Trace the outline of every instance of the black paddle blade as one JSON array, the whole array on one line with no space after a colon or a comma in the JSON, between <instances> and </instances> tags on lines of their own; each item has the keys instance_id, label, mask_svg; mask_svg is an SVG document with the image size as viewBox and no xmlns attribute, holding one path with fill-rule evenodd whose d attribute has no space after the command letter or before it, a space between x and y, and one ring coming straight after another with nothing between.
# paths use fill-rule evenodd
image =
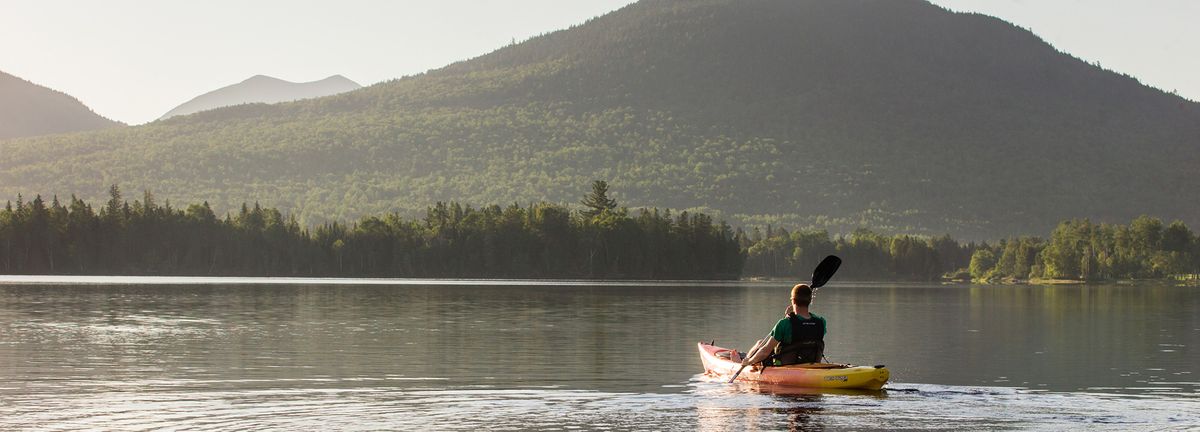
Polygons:
<instances>
[{"instance_id":1,"label":"black paddle blade","mask_svg":"<svg viewBox=\"0 0 1200 432\"><path fill-rule=\"evenodd\" d=\"M813 288L818 288L825 285L837 271L841 264L842 260L836 256L830 255L823 259L821 263L815 268L812 277L810 286Z\"/></svg>"}]
</instances>

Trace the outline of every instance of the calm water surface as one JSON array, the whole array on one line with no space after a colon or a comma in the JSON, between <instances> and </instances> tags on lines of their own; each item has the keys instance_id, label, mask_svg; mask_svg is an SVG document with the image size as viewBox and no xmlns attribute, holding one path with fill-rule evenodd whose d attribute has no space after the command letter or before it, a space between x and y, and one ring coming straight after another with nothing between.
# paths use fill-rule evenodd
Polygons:
<instances>
[{"instance_id":1,"label":"calm water surface","mask_svg":"<svg viewBox=\"0 0 1200 432\"><path fill-rule=\"evenodd\" d=\"M432 426L442 430L599 429L711 430L932 429L1047 429L1151 430L1200 428L1200 289L1162 285L992 287L837 283L819 292L814 311L828 318L827 354L831 361L889 365L894 380L883 393L806 393L801 390L716 382L703 376L695 345L700 339L743 348L766 333L787 304L787 284L633 283L618 284L431 281L400 284L300 281L268 286L261 280L173 280L171 284L134 284L110 279L91 284L37 283L10 277L0 284L0 429L397 429Z\"/></svg>"}]
</instances>

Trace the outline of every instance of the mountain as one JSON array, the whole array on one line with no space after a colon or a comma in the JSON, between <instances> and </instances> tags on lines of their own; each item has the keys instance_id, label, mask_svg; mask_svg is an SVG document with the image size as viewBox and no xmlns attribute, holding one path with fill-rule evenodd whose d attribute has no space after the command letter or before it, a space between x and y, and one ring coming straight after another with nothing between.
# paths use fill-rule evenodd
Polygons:
<instances>
[{"instance_id":1,"label":"mountain","mask_svg":"<svg viewBox=\"0 0 1200 432\"><path fill-rule=\"evenodd\" d=\"M99 116L76 99L64 93L40 86L6 73L0 71L0 139L103 129L119 126L123 124Z\"/></svg>"},{"instance_id":2,"label":"mountain","mask_svg":"<svg viewBox=\"0 0 1200 432\"><path fill-rule=\"evenodd\" d=\"M340 75L336 75L317 81L302 83L296 83L262 75L257 75L242 82L215 90L196 97L164 114L161 119L224 107L252 103L278 103L332 95L359 89L361 85Z\"/></svg>"},{"instance_id":3,"label":"mountain","mask_svg":"<svg viewBox=\"0 0 1200 432\"><path fill-rule=\"evenodd\" d=\"M147 189L178 202L210 201L217 209L232 209L249 200L284 209L309 222L396 211L414 214L439 199L484 204L537 200L577 202L593 179L607 179L621 205L699 209L737 223L826 228L840 232L866 227L892 232L947 233L970 240L1047 232L1060 220L1077 216L1118 223L1143 213L1199 225L1200 105L1140 84L1137 80L1061 53L1032 33L993 17L952 12L919 0L643 0L603 16L440 69L333 96L276 105L249 104L168 119L143 126L72 137L48 137L0 143L0 197L41 191L103 199L106 185L119 182L127 191Z\"/></svg>"}]
</instances>

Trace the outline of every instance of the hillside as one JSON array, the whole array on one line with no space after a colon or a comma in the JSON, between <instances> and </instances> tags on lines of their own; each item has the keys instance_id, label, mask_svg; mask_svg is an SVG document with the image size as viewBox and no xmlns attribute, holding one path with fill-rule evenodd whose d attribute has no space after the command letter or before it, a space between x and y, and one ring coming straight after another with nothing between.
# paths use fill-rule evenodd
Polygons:
<instances>
[{"instance_id":1,"label":"hillside","mask_svg":"<svg viewBox=\"0 0 1200 432\"><path fill-rule=\"evenodd\" d=\"M78 137L53 137L0 143L0 196L39 192L102 198L107 184L120 183L125 190L150 189L161 197L190 202L208 199L220 210L254 200L292 212L308 223L394 210L417 211L438 199L486 204L536 200L576 202L592 179L608 179L622 205L702 209L735 222L824 227L843 232L863 225L887 231L946 233L969 239L1044 232L1070 216L1122 222L1144 213L1200 226L1200 180L1193 171L1200 158L1200 106L1061 53L1031 33L995 18L950 12L922 1L644 0L604 16L437 70L334 96L277 105L243 105Z\"/></svg>"},{"instance_id":2,"label":"hillside","mask_svg":"<svg viewBox=\"0 0 1200 432\"><path fill-rule=\"evenodd\" d=\"M302 83L296 83L261 75L257 75L244 81L212 91L196 97L165 113L161 119L224 107L253 103L277 103L333 95L362 88L359 84L340 75L336 75L317 81Z\"/></svg>"},{"instance_id":3,"label":"hillside","mask_svg":"<svg viewBox=\"0 0 1200 432\"><path fill-rule=\"evenodd\" d=\"M122 124L97 115L78 100L64 93L40 86L6 73L0 71L0 139L94 130L114 127Z\"/></svg>"}]
</instances>

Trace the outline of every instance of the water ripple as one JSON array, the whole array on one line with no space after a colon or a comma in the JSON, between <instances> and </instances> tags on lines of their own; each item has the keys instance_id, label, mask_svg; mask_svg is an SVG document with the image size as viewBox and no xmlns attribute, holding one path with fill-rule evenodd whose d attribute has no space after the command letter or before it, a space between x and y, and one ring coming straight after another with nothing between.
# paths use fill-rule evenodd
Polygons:
<instances>
[{"instance_id":1,"label":"water ripple","mask_svg":"<svg viewBox=\"0 0 1200 432\"><path fill-rule=\"evenodd\" d=\"M407 429L435 427L441 430L561 430L576 427L592 430L652 430L903 429L950 430L977 429L1073 429L1085 426L1092 430L1133 430L1188 427L1200 424L1200 404L1189 398L1141 397L1095 393L1057 393L1008 388L899 384L874 394L848 394L824 392L793 393L747 385L728 385L697 377L688 383L686 392L666 394L606 392L553 388L489 388L485 386L409 387L417 379L365 380L361 379L333 380L334 386L307 387L308 380L286 380L259 389L217 390L246 384L216 381L180 383L140 382L115 391L111 382L95 385L108 390L46 395L25 387L25 394L7 392L0 407L0 429L197 430L319 430Z\"/></svg>"}]
</instances>

